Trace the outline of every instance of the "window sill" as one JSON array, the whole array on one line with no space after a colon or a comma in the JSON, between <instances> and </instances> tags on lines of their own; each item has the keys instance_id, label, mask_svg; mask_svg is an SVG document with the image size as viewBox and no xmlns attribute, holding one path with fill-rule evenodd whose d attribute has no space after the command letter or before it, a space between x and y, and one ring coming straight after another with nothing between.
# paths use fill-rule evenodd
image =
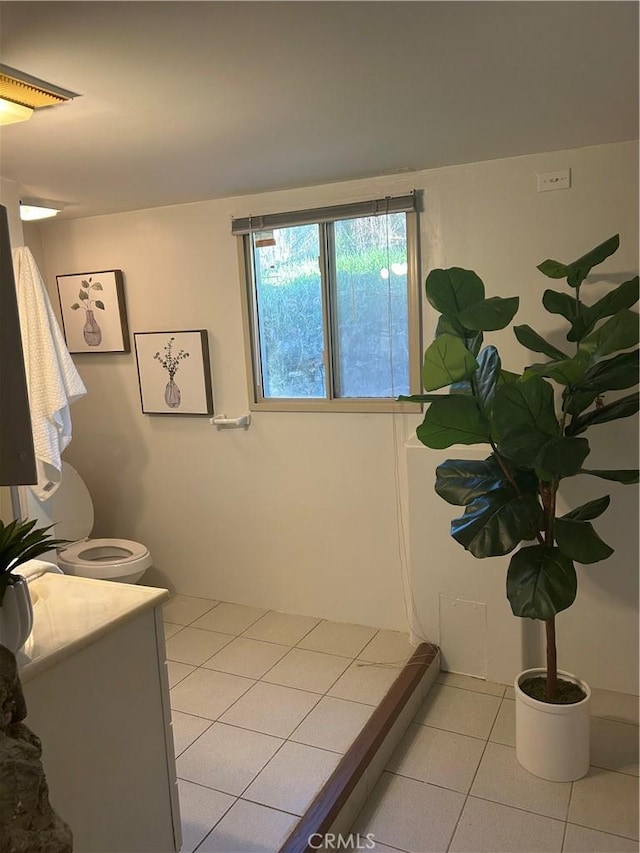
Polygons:
<instances>
[{"instance_id":1,"label":"window sill","mask_svg":"<svg viewBox=\"0 0 640 853\"><path fill-rule=\"evenodd\" d=\"M282 399L273 398L268 400L255 401L249 404L252 412L328 412L363 413L409 413L413 414L422 412L421 404L363 398L323 400L282 398Z\"/></svg>"}]
</instances>

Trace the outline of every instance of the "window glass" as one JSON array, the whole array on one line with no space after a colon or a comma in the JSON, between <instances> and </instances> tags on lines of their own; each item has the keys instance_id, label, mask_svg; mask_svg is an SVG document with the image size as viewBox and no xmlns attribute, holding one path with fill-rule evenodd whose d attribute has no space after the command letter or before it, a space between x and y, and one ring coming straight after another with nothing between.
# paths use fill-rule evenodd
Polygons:
<instances>
[{"instance_id":1,"label":"window glass","mask_svg":"<svg viewBox=\"0 0 640 853\"><path fill-rule=\"evenodd\" d=\"M334 299L335 323L334 357L335 371L335 397L394 398L401 394L409 394L408 307L406 217L403 212L390 215L352 219L335 222L334 229L336 287Z\"/></svg>"},{"instance_id":2,"label":"window glass","mask_svg":"<svg viewBox=\"0 0 640 853\"><path fill-rule=\"evenodd\" d=\"M255 288L261 367L262 393L265 398L322 398L326 396L323 353L324 349L322 281L319 263L319 225L304 225L253 234Z\"/></svg>"}]
</instances>

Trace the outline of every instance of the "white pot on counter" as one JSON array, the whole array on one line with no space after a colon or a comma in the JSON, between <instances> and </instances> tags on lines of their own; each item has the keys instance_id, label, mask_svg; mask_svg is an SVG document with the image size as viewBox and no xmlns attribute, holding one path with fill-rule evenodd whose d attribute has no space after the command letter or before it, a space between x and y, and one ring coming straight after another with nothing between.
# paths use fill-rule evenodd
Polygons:
<instances>
[{"instance_id":1,"label":"white pot on counter","mask_svg":"<svg viewBox=\"0 0 640 853\"><path fill-rule=\"evenodd\" d=\"M579 686L585 692L585 697L581 702L570 704L552 704L534 699L522 691L519 685L527 678L546 677L546 670L542 668L528 669L518 675L514 683L516 698L516 753L519 763L528 771L534 775L547 780L561 782L574 781L585 776L589 770L590 724L590 702L591 692L589 686L572 674L558 671L558 676Z\"/></svg>"},{"instance_id":2,"label":"white pot on counter","mask_svg":"<svg viewBox=\"0 0 640 853\"><path fill-rule=\"evenodd\" d=\"M28 584L24 578L18 575L12 575L6 587L3 600L0 606L0 643L14 653L22 649L31 633L33 626L33 609Z\"/></svg>"}]
</instances>

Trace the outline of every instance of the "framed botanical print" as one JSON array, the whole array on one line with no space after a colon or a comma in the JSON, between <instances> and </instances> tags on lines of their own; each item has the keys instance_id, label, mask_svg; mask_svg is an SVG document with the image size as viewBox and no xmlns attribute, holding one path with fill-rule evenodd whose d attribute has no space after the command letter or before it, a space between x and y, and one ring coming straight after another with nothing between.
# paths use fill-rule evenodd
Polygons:
<instances>
[{"instance_id":1,"label":"framed botanical print","mask_svg":"<svg viewBox=\"0 0 640 853\"><path fill-rule=\"evenodd\" d=\"M56 276L65 338L70 353L130 353L130 341L127 323L122 270L108 270L95 272L69 274Z\"/></svg>"},{"instance_id":2,"label":"framed botanical print","mask_svg":"<svg viewBox=\"0 0 640 853\"><path fill-rule=\"evenodd\" d=\"M142 412L146 414L213 415L213 402L207 330L194 330L192 331L140 332L134 333Z\"/></svg>"}]
</instances>

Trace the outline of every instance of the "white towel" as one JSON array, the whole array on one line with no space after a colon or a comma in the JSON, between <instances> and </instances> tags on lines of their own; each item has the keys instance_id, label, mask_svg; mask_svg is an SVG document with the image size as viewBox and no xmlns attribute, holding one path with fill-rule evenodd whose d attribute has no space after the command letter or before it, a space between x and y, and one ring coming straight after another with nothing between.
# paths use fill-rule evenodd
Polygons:
<instances>
[{"instance_id":1,"label":"white towel","mask_svg":"<svg viewBox=\"0 0 640 853\"><path fill-rule=\"evenodd\" d=\"M62 463L61 454L71 441L72 431L69 407L73 401L86 394L86 389L74 365L55 317L47 291L33 256L28 247L13 249L13 258L23 350L31 417L38 482L30 488L41 502L51 496L60 484Z\"/></svg>"}]
</instances>

